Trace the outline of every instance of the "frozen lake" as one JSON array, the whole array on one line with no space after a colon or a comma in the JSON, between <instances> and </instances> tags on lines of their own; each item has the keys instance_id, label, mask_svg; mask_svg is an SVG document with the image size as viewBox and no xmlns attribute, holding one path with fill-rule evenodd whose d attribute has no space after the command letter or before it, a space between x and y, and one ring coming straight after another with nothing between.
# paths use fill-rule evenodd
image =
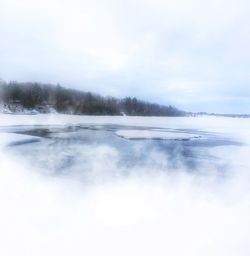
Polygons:
<instances>
[{"instance_id":1,"label":"frozen lake","mask_svg":"<svg viewBox=\"0 0 250 256\"><path fill-rule=\"evenodd\" d=\"M29 136L15 142L15 140L9 144L8 151L13 152L48 174L66 175L79 174L78 178L88 177L93 171L94 158L105 162L107 164L102 168L115 168L109 164L114 164L118 166L120 171L116 171L115 175L125 175L139 168L150 168L155 171L173 171L177 169L185 167L188 171L198 171L205 166L216 169L220 172L225 171L226 164L221 162L221 159L209 153L214 147L231 146L240 146L242 143L225 135L213 132L201 131L197 129L176 129L142 126L138 127L121 125L85 125L29 126L13 127L5 128L7 132Z\"/></svg>"},{"instance_id":2,"label":"frozen lake","mask_svg":"<svg viewBox=\"0 0 250 256\"><path fill-rule=\"evenodd\" d=\"M97 255L122 256L132 255L161 256L171 255L176 256L222 256L249 256L250 218L250 165L249 161L250 149L250 119L212 118L104 117L56 115L0 115L0 227L1 255L23 255L27 256L58 255L93 256Z\"/></svg>"}]
</instances>

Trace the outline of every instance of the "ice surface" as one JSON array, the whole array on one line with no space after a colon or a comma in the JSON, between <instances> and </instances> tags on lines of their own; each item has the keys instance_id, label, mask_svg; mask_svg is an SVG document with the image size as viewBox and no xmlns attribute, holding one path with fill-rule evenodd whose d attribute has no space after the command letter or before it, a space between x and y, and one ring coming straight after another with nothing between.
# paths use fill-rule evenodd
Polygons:
<instances>
[{"instance_id":1,"label":"ice surface","mask_svg":"<svg viewBox=\"0 0 250 256\"><path fill-rule=\"evenodd\" d=\"M19 134L11 133L0 133L0 149L2 146L2 148L8 145L18 145L27 143L32 142L36 142L40 140L40 138L28 135Z\"/></svg>"},{"instance_id":2,"label":"ice surface","mask_svg":"<svg viewBox=\"0 0 250 256\"><path fill-rule=\"evenodd\" d=\"M200 136L193 134L178 132L170 132L166 131L164 132L160 131L148 130L120 130L115 133L119 136L128 139L156 139L175 140L187 140L196 138L200 138L202 136Z\"/></svg>"},{"instance_id":3,"label":"ice surface","mask_svg":"<svg viewBox=\"0 0 250 256\"><path fill-rule=\"evenodd\" d=\"M79 116L75 115L53 114L25 115L16 115L0 114L0 127L9 126L31 125L35 126L40 125L75 125L86 124L99 125L108 124L138 127L160 128L177 129L189 129L209 131L210 132L234 134L240 137L244 132L244 137L247 136L249 127L250 119L238 118L216 117L144 117L122 116Z\"/></svg>"}]
</instances>

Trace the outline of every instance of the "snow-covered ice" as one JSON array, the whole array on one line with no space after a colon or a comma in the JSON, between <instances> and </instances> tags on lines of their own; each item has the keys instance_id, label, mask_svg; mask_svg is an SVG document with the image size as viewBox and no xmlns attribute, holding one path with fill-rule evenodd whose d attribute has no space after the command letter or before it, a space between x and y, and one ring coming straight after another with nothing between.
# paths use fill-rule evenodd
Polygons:
<instances>
[{"instance_id":1,"label":"snow-covered ice","mask_svg":"<svg viewBox=\"0 0 250 256\"><path fill-rule=\"evenodd\" d=\"M185 133L181 132L158 131L152 130L119 130L115 133L119 136L128 139L157 139L176 140L185 140L197 138L198 138L202 137L194 134Z\"/></svg>"}]
</instances>

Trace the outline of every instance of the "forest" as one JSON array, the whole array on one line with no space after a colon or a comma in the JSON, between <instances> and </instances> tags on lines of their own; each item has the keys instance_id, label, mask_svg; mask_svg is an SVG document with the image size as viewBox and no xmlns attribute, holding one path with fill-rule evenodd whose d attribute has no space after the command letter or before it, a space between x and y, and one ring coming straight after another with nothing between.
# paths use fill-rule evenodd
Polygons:
<instances>
[{"instance_id":1,"label":"forest","mask_svg":"<svg viewBox=\"0 0 250 256\"><path fill-rule=\"evenodd\" d=\"M47 113L53 110L59 113L86 115L120 115L143 116L185 116L186 112L180 110L173 106L165 106L140 100L134 97L127 97L120 99L112 97L104 97L94 93L65 88L59 85L44 84L31 82L22 83L13 81L8 83L4 82L0 82L0 103L4 109L8 109L12 112L20 112L23 110L35 110L41 113Z\"/></svg>"}]
</instances>

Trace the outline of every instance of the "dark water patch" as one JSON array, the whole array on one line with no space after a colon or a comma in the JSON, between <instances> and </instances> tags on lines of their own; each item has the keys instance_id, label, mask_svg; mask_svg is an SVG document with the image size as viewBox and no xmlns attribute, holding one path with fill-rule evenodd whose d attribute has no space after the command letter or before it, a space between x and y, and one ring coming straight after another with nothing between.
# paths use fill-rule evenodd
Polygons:
<instances>
[{"instance_id":1,"label":"dark water patch","mask_svg":"<svg viewBox=\"0 0 250 256\"><path fill-rule=\"evenodd\" d=\"M12 147L24 145L37 142L40 142L40 139L38 138L33 138L31 139L27 139L19 141L9 143L7 146Z\"/></svg>"}]
</instances>

